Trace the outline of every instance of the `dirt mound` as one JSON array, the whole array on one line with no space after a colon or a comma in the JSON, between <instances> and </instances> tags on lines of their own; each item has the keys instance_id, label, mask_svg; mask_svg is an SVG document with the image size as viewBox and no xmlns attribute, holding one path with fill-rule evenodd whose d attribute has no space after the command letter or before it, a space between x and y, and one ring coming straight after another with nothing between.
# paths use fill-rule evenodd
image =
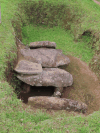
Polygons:
<instances>
[{"instance_id":1,"label":"dirt mound","mask_svg":"<svg viewBox=\"0 0 100 133\"><path fill-rule=\"evenodd\" d=\"M72 74L74 81L73 86L65 88L63 92L62 98L66 98L75 100L86 103L88 105L88 109L87 114L93 113L94 111L98 111L100 107L100 82L95 74L91 71L86 63L75 57L69 56L68 56L71 62L67 68L65 68L66 70Z\"/></svg>"}]
</instances>

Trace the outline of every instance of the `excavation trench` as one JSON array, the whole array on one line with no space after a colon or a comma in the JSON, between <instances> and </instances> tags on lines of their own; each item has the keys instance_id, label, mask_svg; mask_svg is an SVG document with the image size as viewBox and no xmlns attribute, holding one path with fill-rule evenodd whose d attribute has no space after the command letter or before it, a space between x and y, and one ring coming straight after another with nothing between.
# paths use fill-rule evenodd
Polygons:
<instances>
[{"instance_id":1,"label":"excavation trench","mask_svg":"<svg viewBox=\"0 0 100 133\"><path fill-rule=\"evenodd\" d=\"M93 111L98 111L100 107L100 82L97 77L90 69L86 63L75 57L68 55L69 58L71 62L70 62L69 66L63 68L67 71L73 76L74 82L72 86L65 87L63 90L61 97L62 98L70 99L85 103L86 104L88 105L88 110L86 114L88 115L89 114L95 112ZM21 90L19 91L18 98L22 100L24 104L23 103L23 108L26 108L30 105L26 104L28 103L28 99L29 97L40 96L47 96L51 97L54 92L55 88L56 87L51 86L45 87L47 86L38 87L34 86L30 86L30 92L27 92L24 90L27 85L24 83L21 84L23 85L18 86L18 84L16 81L16 90L19 89L20 86ZM22 34L21 27L22 29L20 22L13 20L15 21L11 22L17 26L14 27L16 34L16 35L22 42ZM41 22L44 21L44 24L47 25L48 25L49 20L46 23L45 18L44 20L45 16L44 14L44 18L40 20L39 19L38 23L43 23ZM31 14L31 18L30 16L28 24L29 23L33 21L32 19L36 20L36 22L34 20L34 24L35 23L37 23L37 18L34 19L32 16L33 14ZM41 16L41 12L42 11L38 12L38 16ZM54 20L53 16L49 19L53 21ZM57 23L58 22L54 22L53 25L55 26ZM30 14L30 9L27 13L27 16L29 12ZM20 18L16 20L18 20L20 21ZM19 59L22 60L22 57ZM19 56L18 58L21 56L19 55L17 56ZM33 13L35 11L31 12ZM21 24L24 25L24 24L25 23ZM64 19L63 22L64 24ZM39 107L41 106L36 106ZM72 15L71 17L73 17ZM22 47L24 47L23 45ZM9 78L9 75L8 76ZM19 80L18 81L19 83Z\"/></svg>"}]
</instances>

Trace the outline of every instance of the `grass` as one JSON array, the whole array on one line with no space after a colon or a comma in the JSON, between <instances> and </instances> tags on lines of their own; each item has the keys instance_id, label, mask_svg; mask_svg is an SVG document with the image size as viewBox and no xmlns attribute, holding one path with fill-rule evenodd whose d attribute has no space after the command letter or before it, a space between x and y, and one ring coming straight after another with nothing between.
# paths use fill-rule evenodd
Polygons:
<instances>
[{"instance_id":1,"label":"grass","mask_svg":"<svg viewBox=\"0 0 100 133\"><path fill-rule=\"evenodd\" d=\"M0 58L0 132L3 133L9 132L10 133L18 132L19 133L25 133L27 132L31 133L35 132L40 133L55 133L59 132L63 133L67 132L74 133L74 132L81 133L99 133L100 131L100 111L97 111L90 115L86 117L79 115L74 116L73 114L61 113L57 113L59 114L54 117L42 112L39 110L35 113L30 107L25 110L23 110L21 101L18 100L16 95L13 91L14 88L6 81L5 76L5 70L8 66L7 67L7 62L11 63L15 58L16 60L16 49L15 38L14 40L15 33L11 23L11 21L13 17L15 12L18 12L18 8L17 10L18 5L16 5L22 1L20 0L9 0L11 1L5 0L0 0L1 8L1 19L2 23L0 25L0 53L1 51ZM71 33L67 32L59 27L50 28L45 29L41 27L35 27L29 26L23 27L23 42L28 44L32 41L38 41L47 40L54 41L57 43L57 47L58 49L62 49L64 53L69 54L67 53L72 53L74 56L79 57L86 62L89 62L90 60L93 56L94 51L91 50L87 45L91 39L86 37L87 38L84 37L80 40L76 42L74 40L75 36L77 38L78 35L82 35L83 32L89 29L91 29L93 33L98 32L100 31L100 22L99 18L100 12L99 14L100 9L99 6L92 2L92 0L86 0L82 1L78 0L68 1L70 0L64 1L66 5L67 1L69 3L73 6L80 8L84 11L85 16L83 16L82 20L84 20L80 23L80 27L77 23L75 29L72 27L76 24L73 23L71 26ZM61 1L55 1L51 0L50 2L54 4L56 4ZM31 30L34 29L34 32Z\"/></svg>"},{"instance_id":2,"label":"grass","mask_svg":"<svg viewBox=\"0 0 100 133\"><path fill-rule=\"evenodd\" d=\"M30 25L22 28L23 42L24 44L28 44L33 41L33 42L38 41L42 41L47 40L51 41L56 42L57 46L57 49L62 49L64 54L72 54L74 56L79 57L84 61L88 63L92 58L94 53L94 51L93 50L89 48L88 44L90 41L90 39L86 37L87 38L83 38L83 42L81 39L79 42L73 42L74 38L73 34L69 34L69 32L67 32L61 28L59 27L48 28L44 28L39 26L36 27L35 25L33 28L33 25Z\"/></svg>"}]
</instances>

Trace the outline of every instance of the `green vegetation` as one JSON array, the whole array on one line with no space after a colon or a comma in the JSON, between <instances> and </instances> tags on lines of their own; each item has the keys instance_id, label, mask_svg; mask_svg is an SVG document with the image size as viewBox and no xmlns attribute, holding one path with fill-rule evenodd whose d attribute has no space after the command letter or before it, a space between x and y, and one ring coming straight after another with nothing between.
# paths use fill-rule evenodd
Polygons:
<instances>
[{"instance_id":1,"label":"green vegetation","mask_svg":"<svg viewBox=\"0 0 100 133\"><path fill-rule=\"evenodd\" d=\"M93 50L89 48L88 43L90 42L90 38L87 38L87 35L86 38L81 38L83 39L79 42L74 42L73 40L74 38L72 34L70 34L59 27L48 28L38 27L40 26L36 27L32 25L28 25L30 26L23 27L22 32L23 38L23 42L24 44L28 44L34 40L34 42L37 41L49 40L50 41L56 42L57 46L57 49L62 49L64 54L69 54L73 53L72 55L79 57L81 57L83 61L89 62L90 60L93 56Z\"/></svg>"},{"instance_id":2,"label":"green vegetation","mask_svg":"<svg viewBox=\"0 0 100 133\"><path fill-rule=\"evenodd\" d=\"M61 4L65 5L62 12L61 11L62 9L60 9L59 13L61 12L62 18L60 18L59 14L53 15L48 10L48 19L43 19L38 20L36 16L33 27L32 24L32 20L33 18L29 19L20 9L18 5L23 0L0 0L1 8L1 13L0 36L0 53L1 51L0 58L0 132L3 133L27 133L31 133L35 132L40 133L63 133L67 132L74 133L74 132L81 133L100 133L100 111L94 112L93 114L86 116L78 115L74 116L73 114L59 113L55 116L51 116L46 113L44 113L39 110L35 113L30 107L25 110L23 110L21 101L18 100L16 95L13 90L16 88L12 87L17 81L12 82L7 80L13 78L13 69L16 61L17 55L16 57L17 49L15 39L15 34L20 39L22 38L23 43L28 44L32 41L41 41L46 40L53 41L57 43L57 48L62 49L65 54L70 54L80 58L89 64L94 54L100 51L99 45L100 31L100 7L91 0L83 0L85 1L75 0L72 1L68 0L61 0L44 0L49 4L55 5L55 8L58 4L61 5ZM96 72L100 73L99 72L98 64L95 64ZM44 26L41 26L41 20L44 21ZM67 7L66 11L64 16L63 10ZM68 17L68 11L70 8L70 13ZM56 28L55 23L58 23L57 27ZM37 21L38 23L37 27L36 27ZM35 0L36 1L38 2L40 0ZM40 10L41 14L43 12ZM48 25L48 20L49 20L49 24ZM10 74L12 71L12 75ZM7 75L8 79L6 79ZM31 21L31 23L28 22ZM22 34L21 32L22 29Z\"/></svg>"}]
</instances>

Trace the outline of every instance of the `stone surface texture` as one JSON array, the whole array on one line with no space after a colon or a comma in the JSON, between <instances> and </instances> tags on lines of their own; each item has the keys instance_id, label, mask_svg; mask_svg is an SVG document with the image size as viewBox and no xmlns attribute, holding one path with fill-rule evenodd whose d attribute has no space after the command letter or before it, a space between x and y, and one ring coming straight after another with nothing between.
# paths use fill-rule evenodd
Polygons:
<instances>
[{"instance_id":1,"label":"stone surface texture","mask_svg":"<svg viewBox=\"0 0 100 133\"><path fill-rule=\"evenodd\" d=\"M40 41L36 42L31 42L29 46L29 47L34 48L42 48L40 47L44 48L42 47L49 48L54 48L55 50L56 46L56 43L55 42L45 41Z\"/></svg>"},{"instance_id":2,"label":"stone surface texture","mask_svg":"<svg viewBox=\"0 0 100 133\"><path fill-rule=\"evenodd\" d=\"M54 49L44 48L32 49L28 48L30 49L21 49L20 52L21 54L25 59L26 60L36 63L38 63L42 65L42 67L51 68L61 66L68 65L70 62L69 58L65 55L63 55L61 50Z\"/></svg>"},{"instance_id":3,"label":"stone surface texture","mask_svg":"<svg viewBox=\"0 0 100 133\"><path fill-rule=\"evenodd\" d=\"M87 105L81 102L76 101L74 100L63 98L52 97L44 96L36 96L34 97L29 97L28 100L28 104L32 106L44 107L48 109L63 110L68 110L81 112L82 111L84 113L86 113L87 109Z\"/></svg>"},{"instance_id":4,"label":"stone surface texture","mask_svg":"<svg viewBox=\"0 0 100 133\"><path fill-rule=\"evenodd\" d=\"M29 61L24 60L20 60L22 61L19 61L15 69L14 70L19 73L24 74L38 74L42 72L42 68L41 64L34 63Z\"/></svg>"},{"instance_id":5,"label":"stone surface texture","mask_svg":"<svg viewBox=\"0 0 100 133\"><path fill-rule=\"evenodd\" d=\"M43 68L43 70L41 74L35 75L24 75L20 74L22 75L17 75L17 79L18 78L24 82L31 85L32 86L49 86L60 87L64 87L71 86L73 82L73 78L71 74L68 72L64 70L57 68Z\"/></svg>"}]
</instances>

